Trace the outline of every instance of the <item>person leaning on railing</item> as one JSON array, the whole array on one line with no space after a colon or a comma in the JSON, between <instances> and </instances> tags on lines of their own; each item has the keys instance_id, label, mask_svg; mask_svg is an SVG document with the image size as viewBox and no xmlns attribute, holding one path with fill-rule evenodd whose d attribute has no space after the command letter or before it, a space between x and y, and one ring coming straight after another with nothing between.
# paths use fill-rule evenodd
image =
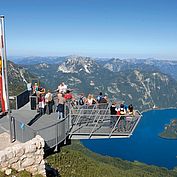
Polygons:
<instances>
[{"instance_id":1,"label":"person leaning on railing","mask_svg":"<svg viewBox=\"0 0 177 177\"><path fill-rule=\"evenodd\" d=\"M114 127L115 124L117 120L117 116L115 115L117 115L117 111L116 102L113 102L110 108L111 119L110 122L110 127Z\"/></svg>"},{"instance_id":2,"label":"person leaning on railing","mask_svg":"<svg viewBox=\"0 0 177 177\"><path fill-rule=\"evenodd\" d=\"M119 118L120 117L118 124L118 129L121 131L126 131L126 112L125 107L123 103L121 103L120 105L120 109L119 107L117 114Z\"/></svg>"},{"instance_id":3,"label":"person leaning on railing","mask_svg":"<svg viewBox=\"0 0 177 177\"><path fill-rule=\"evenodd\" d=\"M132 104L131 103L128 107L128 114L132 116L136 116L135 115L134 109Z\"/></svg>"}]
</instances>

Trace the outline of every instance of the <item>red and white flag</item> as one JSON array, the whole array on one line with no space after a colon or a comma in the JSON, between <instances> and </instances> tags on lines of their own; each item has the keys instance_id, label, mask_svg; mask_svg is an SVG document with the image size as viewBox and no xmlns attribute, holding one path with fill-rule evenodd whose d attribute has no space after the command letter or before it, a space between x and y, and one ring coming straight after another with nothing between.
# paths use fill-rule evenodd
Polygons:
<instances>
[{"instance_id":1,"label":"red and white flag","mask_svg":"<svg viewBox=\"0 0 177 177\"><path fill-rule=\"evenodd\" d=\"M1 104L2 112L6 112L7 110L7 98L6 87L5 82L6 84L5 79L4 65L4 61L5 63L3 52L4 54L4 44L3 27L2 20L0 17L0 100Z\"/></svg>"}]
</instances>

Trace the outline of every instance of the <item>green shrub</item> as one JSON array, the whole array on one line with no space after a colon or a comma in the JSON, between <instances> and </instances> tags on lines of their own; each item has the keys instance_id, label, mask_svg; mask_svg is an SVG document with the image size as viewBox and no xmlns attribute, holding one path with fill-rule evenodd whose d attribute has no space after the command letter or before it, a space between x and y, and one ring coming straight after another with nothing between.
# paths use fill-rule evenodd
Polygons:
<instances>
[{"instance_id":1,"label":"green shrub","mask_svg":"<svg viewBox=\"0 0 177 177\"><path fill-rule=\"evenodd\" d=\"M40 174L36 174L36 175L33 176L35 177L44 177L44 176Z\"/></svg>"},{"instance_id":2,"label":"green shrub","mask_svg":"<svg viewBox=\"0 0 177 177\"><path fill-rule=\"evenodd\" d=\"M26 171L25 169L24 171L17 172L19 173L15 176L20 177L32 177L31 173Z\"/></svg>"},{"instance_id":3,"label":"green shrub","mask_svg":"<svg viewBox=\"0 0 177 177\"><path fill-rule=\"evenodd\" d=\"M5 173L0 171L0 177L5 177L7 175L3 174Z\"/></svg>"}]
</instances>

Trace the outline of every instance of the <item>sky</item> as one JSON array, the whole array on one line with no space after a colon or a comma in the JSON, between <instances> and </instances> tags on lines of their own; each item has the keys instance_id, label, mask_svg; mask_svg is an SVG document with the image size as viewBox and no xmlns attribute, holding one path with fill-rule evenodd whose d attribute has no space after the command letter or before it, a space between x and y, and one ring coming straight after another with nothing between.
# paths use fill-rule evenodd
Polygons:
<instances>
[{"instance_id":1,"label":"sky","mask_svg":"<svg viewBox=\"0 0 177 177\"><path fill-rule=\"evenodd\" d=\"M0 15L5 15L7 56L53 56L78 55L96 57L140 58L177 59L177 0L12 0L0 0Z\"/></svg>"}]
</instances>

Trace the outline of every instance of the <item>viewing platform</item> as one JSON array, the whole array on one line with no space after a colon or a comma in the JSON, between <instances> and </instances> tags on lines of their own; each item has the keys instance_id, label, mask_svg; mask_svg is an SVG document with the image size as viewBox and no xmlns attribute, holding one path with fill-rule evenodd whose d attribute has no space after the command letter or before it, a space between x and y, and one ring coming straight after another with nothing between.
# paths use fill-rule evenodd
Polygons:
<instances>
[{"instance_id":1,"label":"viewing platform","mask_svg":"<svg viewBox=\"0 0 177 177\"><path fill-rule=\"evenodd\" d=\"M85 105L81 106L74 105L70 102L65 103L65 115L63 119L58 119L58 114L54 109L53 113L49 114L45 114L41 116L36 109L37 101L36 103L37 98L33 96L30 97L25 91L20 95L16 99L16 109L12 109L10 121L6 115L0 119L0 133L7 132L9 133L10 127L11 125L11 135L13 139L21 142L25 142L35 137L37 134L43 137L46 143L46 149L52 148L69 139L90 139L113 138L128 138L132 135L142 116L140 112L136 110L134 116L127 115L119 116L110 114L110 109L111 103L105 104L94 104L93 106L89 106ZM21 107L18 107L20 102ZM30 101L25 101L25 99ZM24 102L26 104L21 104Z\"/></svg>"},{"instance_id":2,"label":"viewing platform","mask_svg":"<svg viewBox=\"0 0 177 177\"><path fill-rule=\"evenodd\" d=\"M71 111L72 128L69 134L70 134L70 138L75 139L88 139L115 138L129 138L132 134L138 123L140 121L141 115L138 111L135 111L135 115L134 116L126 115L120 116L114 115L110 115L110 104L98 104L100 105L95 105L92 107L86 107L72 108ZM114 120L114 122L111 121Z\"/></svg>"}]
</instances>

